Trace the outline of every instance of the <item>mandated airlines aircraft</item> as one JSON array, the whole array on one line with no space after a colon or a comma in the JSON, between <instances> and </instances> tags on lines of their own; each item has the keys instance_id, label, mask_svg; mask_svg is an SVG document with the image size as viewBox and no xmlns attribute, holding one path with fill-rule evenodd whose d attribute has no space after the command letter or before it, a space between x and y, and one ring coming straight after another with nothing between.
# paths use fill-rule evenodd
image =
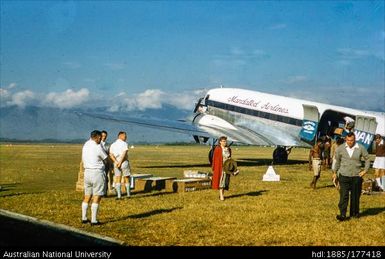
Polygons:
<instances>
[{"instance_id":1,"label":"mandated airlines aircraft","mask_svg":"<svg viewBox=\"0 0 385 259\"><path fill-rule=\"evenodd\" d=\"M354 131L357 142L366 147L369 151L373 151L374 134L380 134L383 138L385 134L385 112L366 111L276 95L243 89L235 88L215 88L208 91L204 97L200 98L196 104L191 121L172 121L152 119L139 119L107 114L91 114L95 117L123 122L192 135L197 143L206 143L209 139L213 140L212 145L222 135L227 136L230 142L266 146L276 146L275 152L279 156L273 156L274 162L287 162L288 151L293 147L311 147L318 138L327 135L333 137L343 134L347 124L354 122Z\"/></svg>"}]
</instances>

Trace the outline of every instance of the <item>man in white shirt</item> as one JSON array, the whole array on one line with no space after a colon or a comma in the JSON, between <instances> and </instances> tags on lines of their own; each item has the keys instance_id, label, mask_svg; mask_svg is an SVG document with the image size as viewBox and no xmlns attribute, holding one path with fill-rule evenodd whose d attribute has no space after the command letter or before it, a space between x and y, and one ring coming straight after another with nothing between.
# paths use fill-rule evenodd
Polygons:
<instances>
[{"instance_id":1,"label":"man in white shirt","mask_svg":"<svg viewBox=\"0 0 385 259\"><path fill-rule=\"evenodd\" d=\"M338 177L340 185L340 200L338 206L341 214L336 216L337 220L342 221L347 219L346 215L350 195L350 217L359 218L359 207L362 184L362 177L368 172L370 165L370 161L368 152L363 146L356 143L355 135L352 131L345 138L346 143L339 146L336 150L335 158L336 160L334 171L338 173ZM364 168L361 168L361 159L364 159L365 163Z\"/></svg>"},{"instance_id":2,"label":"man in white shirt","mask_svg":"<svg viewBox=\"0 0 385 259\"><path fill-rule=\"evenodd\" d=\"M112 192L113 185L112 187L113 181L113 167L111 159L108 158L105 167L106 180L104 197L107 197L107 194ZM109 152L109 146L107 143L107 139L108 135L107 131L103 130L101 132L101 142L100 144L108 156Z\"/></svg>"},{"instance_id":3,"label":"man in white shirt","mask_svg":"<svg viewBox=\"0 0 385 259\"><path fill-rule=\"evenodd\" d=\"M100 144L101 140L101 131L95 130L90 133L91 137L84 145L82 151L82 160L85 171L84 172L84 198L82 204L82 223L88 223L87 214L88 205L92 197L91 214L91 225L100 225L100 223L97 219L97 215L100 201L102 196L104 195L105 183L105 166L106 160L108 156L103 149Z\"/></svg>"},{"instance_id":4,"label":"man in white shirt","mask_svg":"<svg viewBox=\"0 0 385 259\"><path fill-rule=\"evenodd\" d=\"M109 155L114 164L114 173L115 187L117 194L117 199L121 199L121 186L122 174L124 178L124 182L126 189L128 198L130 195L130 183L129 178L131 174L130 166L128 158L128 145L126 142L127 137L126 132L119 132L117 140L110 146L110 151Z\"/></svg>"}]
</instances>

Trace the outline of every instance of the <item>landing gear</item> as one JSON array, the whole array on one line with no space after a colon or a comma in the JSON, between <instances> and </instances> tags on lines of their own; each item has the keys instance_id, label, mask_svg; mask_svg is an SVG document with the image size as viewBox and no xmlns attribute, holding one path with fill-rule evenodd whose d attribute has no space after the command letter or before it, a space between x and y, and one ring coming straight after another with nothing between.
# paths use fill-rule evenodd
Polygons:
<instances>
[{"instance_id":1,"label":"landing gear","mask_svg":"<svg viewBox=\"0 0 385 259\"><path fill-rule=\"evenodd\" d=\"M214 152L216 145L218 139L213 139L212 141L211 148L208 154L208 159L211 167L212 165Z\"/></svg>"},{"instance_id":2,"label":"landing gear","mask_svg":"<svg viewBox=\"0 0 385 259\"><path fill-rule=\"evenodd\" d=\"M273 153L273 163L276 164L282 164L287 163L288 159L288 156L291 151L291 147L277 146Z\"/></svg>"},{"instance_id":3,"label":"landing gear","mask_svg":"<svg viewBox=\"0 0 385 259\"><path fill-rule=\"evenodd\" d=\"M208 154L208 159L211 166L212 164L214 150L214 148L211 148Z\"/></svg>"}]
</instances>

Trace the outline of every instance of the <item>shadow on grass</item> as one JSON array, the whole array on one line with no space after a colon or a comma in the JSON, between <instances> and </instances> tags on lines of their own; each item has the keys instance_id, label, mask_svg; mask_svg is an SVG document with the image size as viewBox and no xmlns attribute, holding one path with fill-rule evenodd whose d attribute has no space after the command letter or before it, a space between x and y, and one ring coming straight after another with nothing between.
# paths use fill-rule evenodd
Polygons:
<instances>
[{"instance_id":1,"label":"shadow on grass","mask_svg":"<svg viewBox=\"0 0 385 259\"><path fill-rule=\"evenodd\" d=\"M204 163L206 164L188 164L172 165L166 165L150 166L139 166L139 168L183 168L200 167L210 167L210 164L208 163Z\"/></svg>"},{"instance_id":2,"label":"shadow on grass","mask_svg":"<svg viewBox=\"0 0 385 259\"><path fill-rule=\"evenodd\" d=\"M238 167L239 166L249 167L252 166L261 166L272 165L273 160L271 159L258 159L245 158L237 160L236 159ZM203 163L199 164L191 164L167 165L147 166L141 166L138 168L181 168L202 167L206 167L210 168L210 164L208 163ZM303 164L308 164L308 161L304 160L290 160L290 159L284 164L278 164L280 165L284 165Z\"/></svg>"},{"instance_id":3,"label":"shadow on grass","mask_svg":"<svg viewBox=\"0 0 385 259\"><path fill-rule=\"evenodd\" d=\"M380 207L376 208L372 208L366 209L361 213L360 214L361 217L372 216L377 215L385 211L385 207Z\"/></svg>"},{"instance_id":4,"label":"shadow on grass","mask_svg":"<svg viewBox=\"0 0 385 259\"><path fill-rule=\"evenodd\" d=\"M275 165L285 165L302 164L306 164L309 162L305 160L288 160L287 163L273 164L273 160L271 159L258 159L244 158L242 159L237 160L237 165L240 166L257 166Z\"/></svg>"},{"instance_id":5,"label":"shadow on grass","mask_svg":"<svg viewBox=\"0 0 385 259\"><path fill-rule=\"evenodd\" d=\"M165 213L169 213L175 210L178 210L184 208L182 207L173 207L175 208L165 209L158 209L142 213L131 215L130 215L113 220L106 222L103 224L114 223L112 222L122 221L128 219L140 219L150 217L156 215Z\"/></svg>"},{"instance_id":6,"label":"shadow on grass","mask_svg":"<svg viewBox=\"0 0 385 259\"><path fill-rule=\"evenodd\" d=\"M260 191L255 191L241 194L237 194L228 196L226 196L226 199L236 198L244 196L250 196L254 197L262 195L265 192L267 192L267 190L262 190Z\"/></svg>"},{"instance_id":7,"label":"shadow on grass","mask_svg":"<svg viewBox=\"0 0 385 259\"><path fill-rule=\"evenodd\" d=\"M338 191L334 185L335 184L331 184L327 185L321 186L316 186L316 189L331 188L333 188L337 190Z\"/></svg>"},{"instance_id":8,"label":"shadow on grass","mask_svg":"<svg viewBox=\"0 0 385 259\"><path fill-rule=\"evenodd\" d=\"M0 198L8 197L17 196L25 195L38 194L45 193L43 192L39 191L41 192L23 192L13 193L2 195L0 193Z\"/></svg>"},{"instance_id":9,"label":"shadow on grass","mask_svg":"<svg viewBox=\"0 0 385 259\"><path fill-rule=\"evenodd\" d=\"M133 199L152 196L157 197L155 196L160 196L172 194L175 194L175 192L166 191L162 192L154 190L155 191L148 191L142 190L144 191L135 191L131 192L131 196L128 198L127 197L125 194L122 194L122 198L123 200L125 199ZM116 199L116 194L109 194L108 196L103 199Z\"/></svg>"},{"instance_id":10,"label":"shadow on grass","mask_svg":"<svg viewBox=\"0 0 385 259\"><path fill-rule=\"evenodd\" d=\"M17 185L19 185L19 183L14 183L12 184L0 184L0 192L4 191L8 191L16 188Z\"/></svg>"},{"instance_id":11,"label":"shadow on grass","mask_svg":"<svg viewBox=\"0 0 385 259\"><path fill-rule=\"evenodd\" d=\"M153 197L167 195L171 194L175 194L175 192L165 191L167 192L151 191L140 191L136 192L133 192L134 196L133 197L138 194L143 194L137 197L145 197L149 196Z\"/></svg>"}]
</instances>

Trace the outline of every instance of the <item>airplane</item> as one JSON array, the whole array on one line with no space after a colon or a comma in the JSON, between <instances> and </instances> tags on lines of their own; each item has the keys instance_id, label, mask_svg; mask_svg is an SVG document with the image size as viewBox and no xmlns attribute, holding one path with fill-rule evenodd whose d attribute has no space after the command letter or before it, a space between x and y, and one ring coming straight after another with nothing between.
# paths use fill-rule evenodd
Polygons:
<instances>
[{"instance_id":1,"label":"airplane","mask_svg":"<svg viewBox=\"0 0 385 259\"><path fill-rule=\"evenodd\" d=\"M207 143L208 139L213 139L212 146L221 135L227 136L229 142L263 146L272 146L276 147L273 154L273 163L287 163L288 154L292 147L304 147L309 148L315 143L317 139L325 135L333 137L339 135L336 129L343 129L348 122L354 121L354 132L356 136L356 141L364 146L369 151L373 151L374 134L380 134L383 138L385 134L385 113L381 112L367 111L276 95L238 88L220 88L209 89L206 94L197 101L191 121L169 121L158 119L141 119L122 116L102 114L92 114L93 117L118 121L149 127L192 135L197 143Z\"/></svg>"}]
</instances>

